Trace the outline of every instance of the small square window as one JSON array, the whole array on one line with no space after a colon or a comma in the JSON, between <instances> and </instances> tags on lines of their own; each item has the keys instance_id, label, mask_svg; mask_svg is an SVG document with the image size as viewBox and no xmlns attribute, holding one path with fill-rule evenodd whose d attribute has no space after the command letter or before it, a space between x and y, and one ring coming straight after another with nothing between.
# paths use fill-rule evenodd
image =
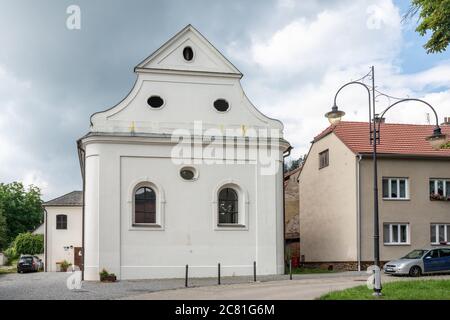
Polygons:
<instances>
[{"instance_id":1,"label":"small square window","mask_svg":"<svg viewBox=\"0 0 450 320\"><path fill-rule=\"evenodd\" d=\"M435 244L448 243L450 240L450 224L431 224L430 229L430 240L431 244Z\"/></svg>"},{"instance_id":2,"label":"small square window","mask_svg":"<svg viewBox=\"0 0 450 320\"><path fill-rule=\"evenodd\" d=\"M408 179L406 178L383 178L382 183L382 189L383 199L390 199L388 200L397 199L407 199L409 198L408 191Z\"/></svg>"},{"instance_id":3,"label":"small square window","mask_svg":"<svg viewBox=\"0 0 450 320\"><path fill-rule=\"evenodd\" d=\"M60 229L62 230L67 229L67 215L63 215L59 214L61 215L56 215L56 229Z\"/></svg>"},{"instance_id":4,"label":"small square window","mask_svg":"<svg viewBox=\"0 0 450 320\"><path fill-rule=\"evenodd\" d=\"M405 223L397 224L399 223L385 223L383 226L383 239L385 244L390 245L405 245L409 244L409 224Z\"/></svg>"}]
</instances>

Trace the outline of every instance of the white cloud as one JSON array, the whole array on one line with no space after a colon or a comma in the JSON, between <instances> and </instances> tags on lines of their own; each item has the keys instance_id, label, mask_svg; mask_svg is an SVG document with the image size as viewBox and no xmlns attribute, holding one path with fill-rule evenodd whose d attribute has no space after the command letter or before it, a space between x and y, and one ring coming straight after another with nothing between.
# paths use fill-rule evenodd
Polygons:
<instances>
[{"instance_id":1,"label":"white cloud","mask_svg":"<svg viewBox=\"0 0 450 320\"><path fill-rule=\"evenodd\" d=\"M353 2L351 6L346 3L332 11L326 9L319 12L313 19L302 17L288 23L268 37L254 37L249 54L258 65L271 72L299 72L326 66L338 68L343 68L373 60L391 59L399 49L398 45L401 38L401 19L398 9L388 0L382 0L369 6L367 1ZM377 27L373 27L368 21L376 21ZM377 8L377 12L367 11L367 8Z\"/></svg>"},{"instance_id":2,"label":"white cloud","mask_svg":"<svg viewBox=\"0 0 450 320\"><path fill-rule=\"evenodd\" d=\"M379 89L394 96L425 98L435 106L441 117L447 116L450 99L450 81L448 77L450 73L450 61L445 61L434 67L420 72L410 74L404 73L400 66L401 51L406 45L403 37L400 12L391 0L376 0L372 1L344 1L333 10L319 9L313 18L304 16L299 11L296 17L271 32L252 32L252 42L247 49L234 45L228 49L233 59L240 59L242 64L247 62L242 57L252 57L251 70L258 70L250 81L243 84L255 104L265 113L283 121L285 125L285 136L295 148L294 156L304 155L309 150L310 140L329 124L323 115L331 108L336 90L346 82L357 79L367 73L371 65L376 65L376 84ZM347 87L338 97L338 103L346 112L346 120L368 121L368 99L367 94L362 87ZM394 122L427 123L427 113L432 112L425 107L415 103L405 103L388 114L387 121ZM377 100L378 111L383 110L390 102L380 96ZM430 114L432 123L434 116Z\"/></svg>"}]
</instances>

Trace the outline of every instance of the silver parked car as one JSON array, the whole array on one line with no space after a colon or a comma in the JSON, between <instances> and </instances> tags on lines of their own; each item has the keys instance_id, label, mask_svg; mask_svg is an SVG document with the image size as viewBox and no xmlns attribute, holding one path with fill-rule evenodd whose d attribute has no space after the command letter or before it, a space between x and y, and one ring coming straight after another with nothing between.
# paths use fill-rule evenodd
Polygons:
<instances>
[{"instance_id":1,"label":"silver parked car","mask_svg":"<svg viewBox=\"0 0 450 320\"><path fill-rule=\"evenodd\" d=\"M435 247L431 248L414 250L403 257L397 260L390 261L385 264L383 268L386 274L401 275L407 275L415 277L421 276L422 274L450 272L450 247Z\"/></svg>"}]
</instances>

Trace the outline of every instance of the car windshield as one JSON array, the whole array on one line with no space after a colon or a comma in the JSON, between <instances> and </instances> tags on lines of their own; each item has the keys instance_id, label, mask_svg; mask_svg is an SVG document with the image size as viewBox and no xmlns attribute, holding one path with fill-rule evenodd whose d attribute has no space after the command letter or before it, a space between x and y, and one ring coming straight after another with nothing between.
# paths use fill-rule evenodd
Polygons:
<instances>
[{"instance_id":1,"label":"car windshield","mask_svg":"<svg viewBox=\"0 0 450 320\"><path fill-rule=\"evenodd\" d=\"M427 250L413 250L413 251L407 254L406 256L402 257L402 259L418 259L422 257L426 251Z\"/></svg>"},{"instance_id":2,"label":"car windshield","mask_svg":"<svg viewBox=\"0 0 450 320\"><path fill-rule=\"evenodd\" d=\"M25 263L31 263L33 259L31 258L33 257L24 257L20 259L20 262Z\"/></svg>"}]
</instances>

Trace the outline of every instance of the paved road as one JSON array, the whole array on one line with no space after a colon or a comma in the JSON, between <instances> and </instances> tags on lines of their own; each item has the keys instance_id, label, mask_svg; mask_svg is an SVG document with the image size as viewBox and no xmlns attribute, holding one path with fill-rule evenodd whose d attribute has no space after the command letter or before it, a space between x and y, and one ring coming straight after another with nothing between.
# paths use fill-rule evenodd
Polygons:
<instances>
[{"instance_id":1,"label":"paved road","mask_svg":"<svg viewBox=\"0 0 450 320\"><path fill-rule=\"evenodd\" d=\"M83 282L82 290L67 290L66 281L69 275L64 273L42 273L16 274L0 275L0 299L119 299L313 299L332 290L337 290L364 284L368 276L363 272L352 272L324 274L294 275L294 280L290 281L286 275L258 277L259 282L253 283L251 277L227 277L222 279L223 285L217 287L215 278L190 279L189 284L192 288L184 289L184 279L165 279L155 280L121 281L115 283ZM406 280L409 278L401 278L385 277L384 281L393 280ZM420 278L440 278L435 276ZM441 276L449 280L450 276Z\"/></svg>"},{"instance_id":2,"label":"paved road","mask_svg":"<svg viewBox=\"0 0 450 320\"><path fill-rule=\"evenodd\" d=\"M344 276L337 278L329 278L275 281L267 282L244 284L237 284L217 286L202 287L183 289L169 290L126 297L125 299L164 300L168 299L175 300L182 300L186 299L201 300L209 299L218 300L230 300L234 299L243 300L281 300L285 299L290 300L311 300L331 291L345 289L362 284L366 281L367 277L363 276L355 277L348 277Z\"/></svg>"},{"instance_id":3,"label":"paved road","mask_svg":"<svg viewBox=\"0 0 450 320\"><path fill-rule=\"evenodd\" d=\"M298 279L291 281L276 281L257 283L202 287L183 289L169 290L125 297L125 299L156 300L164 300L168 299L175 300L212 300L231 300L235 299L242 300L313 300L323 295L332 291L341 290L365 284L367 280L367 275L361 275L357 276L346 274L341 274L340 276L330 277L317 277L313 279ZM422 279L450 279L450 276L434 276L418 278L414 278L383 276L383 283L394 281L408 281Z\"/></svg>"}]
</instances>

